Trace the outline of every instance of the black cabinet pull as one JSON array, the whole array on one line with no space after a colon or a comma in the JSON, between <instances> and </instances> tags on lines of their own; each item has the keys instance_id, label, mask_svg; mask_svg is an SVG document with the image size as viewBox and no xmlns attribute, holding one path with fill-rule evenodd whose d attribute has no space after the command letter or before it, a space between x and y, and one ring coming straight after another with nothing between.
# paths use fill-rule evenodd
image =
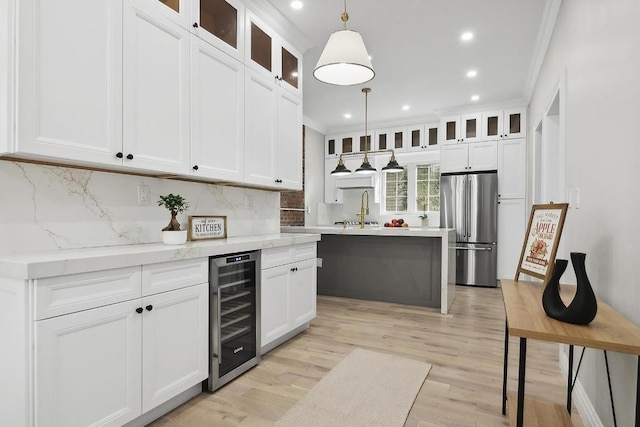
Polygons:
<instances>
[{"instance_id":1,"label":"black cabinet pull","mask_svg":"<svg viewBox=\"0 0 640 427\"><path fill-rule=\"evenodd\" d=\"M281 179L277 179L276 178L275 183L282 183L282 180Z\"/></svg>"},{"instance_id":2,"label":"black cabinet pull","mask_svg":"<svg viewBox=\"0 0 640 427\"><path fill-rule=\"evenodd\" d=\"M143 308L142 307L138 307L136 310L137 313L139 314L143 312Z\"/></svg>"},{"instance_id":3,"label":"black cabinet pull","mask_svg":"<svg viewBox=\"0 0 640 427\"><path fill-rule=\"evenodd\" d=\"M153 306L152 305L148 305L145 307L147 311L151 311L153 308Z\"/></svg>"},{"instance_id":4,"label":"black cabinet pull","mask_svg":"<svg viewBox=\"0 0 640 427\"><path fill-rule=\"evenodd\" d=\"M292 272L294 272L298 271L298 268L297 267L293 267L289 270Z\"/></svg>"},{"instance_id":5,"label":"black cabinet pull","mask_svg":"<svg viewBox=\"0 0 640 427\"><path fill-rule=\"evenodd\" d=\"M193 25L194 28L198 28L199 26L197 22L196 21Z\"/></svg>"},{"instance_id":6,"label":"black cabinet pull","mask_svg":"<svg viewBox=\"0 0 640 427\"><path fill-rule=\"evenodd\" d=\"M198 165L194 165L193 168L193 170L197 171L199 169Z\"/></svg>"},{"instance_id":7,"label":"black cabinet pull","mask_svg":"<svg viewBox=\"0 0 640 427\"><path fill-rule=\"evenodd\" d=\"M129 153L126 157L128 160L132 160L134 158L133 154Z\"/></svg>"},{"instance_id":8,"label":"black cabinet pull","mask_svg":"<svg viewBox=\"0 0 640 427\"><path fill-rule=\"evenodd\" d=\"M117 152L115 156L118 158L123 158L123 153L121 152Z\"/></svg>"}]
</instances>

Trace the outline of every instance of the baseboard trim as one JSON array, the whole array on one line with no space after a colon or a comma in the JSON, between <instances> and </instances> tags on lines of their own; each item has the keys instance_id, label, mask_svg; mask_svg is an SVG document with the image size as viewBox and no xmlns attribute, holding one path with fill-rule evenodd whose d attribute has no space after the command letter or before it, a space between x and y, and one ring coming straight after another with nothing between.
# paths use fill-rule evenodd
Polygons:
<instances>
[{"instance_id":1,"label":"baseboard trim","mask_svg":"<svg viewBox=\"0 0 640 427\"><path fill-rule=\"evenodd\" d=\"M581 417L585 427L604 427L593 405L589 399L579 379L575 381L575 385L573 391L573 401ZM568 373L568 355L563 351L564 345L558 345L559 357L559 367L564 378L566 378Z\"/></svg>"}]
</instances>

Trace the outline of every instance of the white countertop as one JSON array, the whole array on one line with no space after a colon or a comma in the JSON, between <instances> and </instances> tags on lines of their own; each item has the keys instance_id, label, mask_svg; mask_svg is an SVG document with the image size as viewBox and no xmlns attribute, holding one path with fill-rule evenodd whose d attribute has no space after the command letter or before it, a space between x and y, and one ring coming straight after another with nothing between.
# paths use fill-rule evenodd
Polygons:
<instances>
[{"instance_id":1,"label":"white countertop","mask_svg":"<svg viewBox=\"0 0 640 427\"><path fill-rule=\"evenodd\" d=\"M181 245L170 245L159 243L59 250L8 255L0 257L0 277L19 279L32 279L124 267L219 255L320 241L320 235L307 233L295 234L280 233L273 234L233 237L223 239L188 242Z\"/></svg>"},{"instance_id":2,"label":"white countertop","mask_svg":"<svg viewBox=\"0 0 640 427\"><path fill-rule=\"evenodd\" d=\"M307 227L297 226L281 227L281 232L290 233L306 233L329 234L354 235L392 236L430 237L449 237L451 233L455 233L455 229L451 228L427 227L407 227L409 228L374 226L365 226L364 230L357 226L348 226L344 228L340 225L334 226L315 226Z\"/></svg>"}]
</instances>

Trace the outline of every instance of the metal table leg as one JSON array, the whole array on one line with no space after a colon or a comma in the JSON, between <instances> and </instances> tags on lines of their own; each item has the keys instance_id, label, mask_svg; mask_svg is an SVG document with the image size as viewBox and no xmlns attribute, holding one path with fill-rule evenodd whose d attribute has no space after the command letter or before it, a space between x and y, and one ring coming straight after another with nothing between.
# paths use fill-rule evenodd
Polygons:
<instances>
[{"instance_id":1,"label":"metal table leg","mask_svg":"<svg viewBox=\"0 0 640 427\"><path fill-rule=\"evenodd\" d=\"M507 388L508 361L508 348L509 338L508 325L505 321L505 334L504 351L503 374L503 382L502 405L502 415L506 415Z\"/></svg>"},{"instance_id":2,"label":"metal table leg","mask_svg":"<svg viewBox=\"0 0 640 427\"><path fill-rule=\"evenodd\" d=\"M524 413L524 400L525 382L526 360L527 338L520 338L519 366L518 390L517 401L517 418L516 427L523 427Z\"/></svg>"},{"instance_id":3,"label":"metal table leg","mask_svg":"<svg viewBox=\"0 0 640 427\"><path fill-rule=\"evenodd\" d=\"M567 386L567 404L566 408L570 416L571 415L572 397L573 380L572 382L573 367L574 347L573 345L569 345L569 358L568 363Z\"/></svg>"}]
</instances>

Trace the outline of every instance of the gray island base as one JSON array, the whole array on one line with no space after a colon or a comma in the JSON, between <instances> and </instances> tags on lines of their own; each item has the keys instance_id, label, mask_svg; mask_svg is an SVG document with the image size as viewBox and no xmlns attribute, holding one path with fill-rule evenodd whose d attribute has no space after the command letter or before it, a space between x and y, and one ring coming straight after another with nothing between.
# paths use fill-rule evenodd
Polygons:
<instances>
[{"instance_id":1,"label":"gray island base","mask_svg":"<svg viewBox=\"0 0 640 427\"><path fill-rule=\"evenodd\" d=\"M456 255L455 250L455 230L433 227L386 228L382 227L369 227L315 226L299 227L281 227L282 233L319 233L322 237L318 245L318 294L440 308L441 314L447 314L455 296Z\"/></svg>"},{"instance_id":2,"label":"gray island base","mask_svg":"<svg viewBox=\"0 0 640 427\"><path fill-rule=\"evenodd\" d=\"M322 259L322 267L318 269L318 294L351 298L389 302L439 308L441 303L440 279L441 275L440 239L427 239L420 237L395 237L364 235L336 235L324 234L318 245L318 257Z\"/></svg>"}]
</instances>

